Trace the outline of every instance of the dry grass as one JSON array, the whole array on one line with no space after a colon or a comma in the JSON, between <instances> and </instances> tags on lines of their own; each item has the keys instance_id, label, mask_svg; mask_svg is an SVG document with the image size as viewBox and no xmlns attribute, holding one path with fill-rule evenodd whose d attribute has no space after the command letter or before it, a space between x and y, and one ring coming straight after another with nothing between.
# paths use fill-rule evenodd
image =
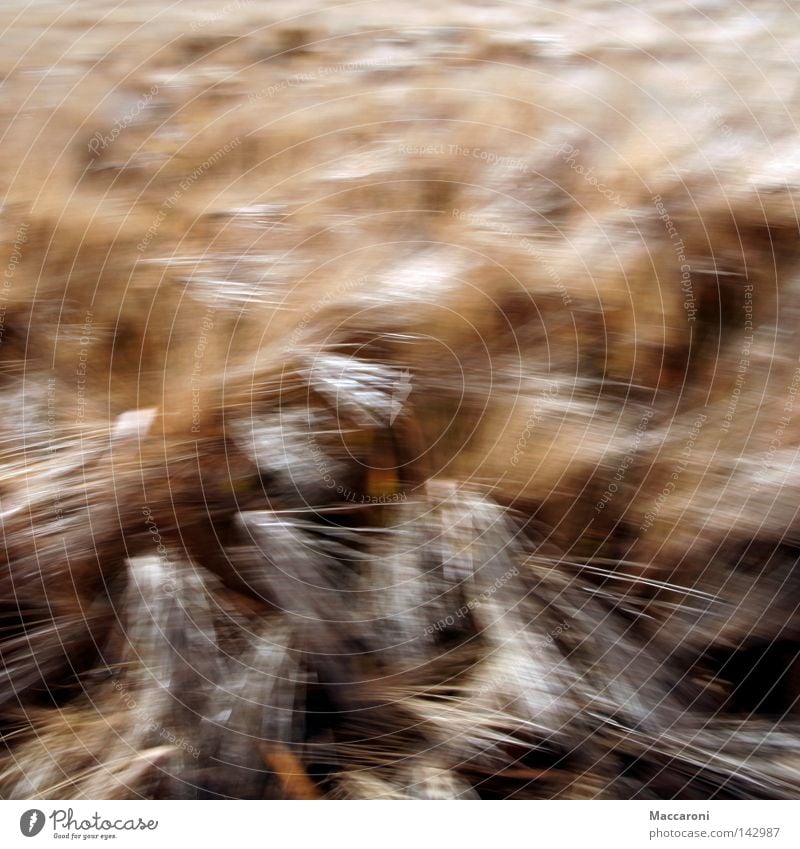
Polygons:
<instances>
[{"instance_id":1,"label":"dry grass","mask_svg":"<svg viewBox=\"0 0 800 849\"><path fill-rule=\"evenodd\" d=\"M751 3L749 13L663 1L641 12L589 1L535 9L450 2L439 9L292 3L162 6L138 2L3 7L0 346L3 457L0 488L6 559L0 574L2 644L0 796L7 797L683 797L793 797L800 788L797 728L798 667L798 298L797 20L777 3Z\"/></svg>"}]
</instances>

